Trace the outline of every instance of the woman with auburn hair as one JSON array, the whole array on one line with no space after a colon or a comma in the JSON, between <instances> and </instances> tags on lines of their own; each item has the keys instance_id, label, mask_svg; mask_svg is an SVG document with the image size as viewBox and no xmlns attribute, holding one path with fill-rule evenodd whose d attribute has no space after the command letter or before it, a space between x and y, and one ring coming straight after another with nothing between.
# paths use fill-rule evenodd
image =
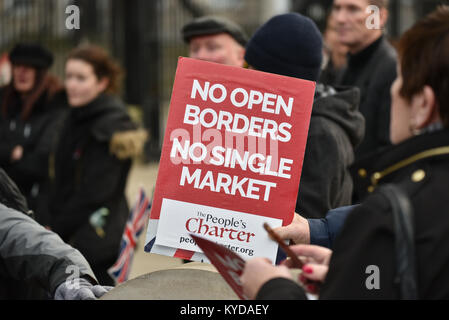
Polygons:
<instances>
[{"instance_id":1,"label":"woman with auburn hair","mask_svg":"<svg viewBox=\"0 0 449 320\"><path fill-rule=\"evenodd\" d=\"M65 99L61 90L62 86L57 78L48 72L53 62L53 54L39 44L29 43L19 43L10 51L9 58L12 64L12 80L10 84L0 89L0 165L15 182L26 197L30 209L39 211L39 200L42 196L42 188L48 173L48 159L51 143L56 131L54 126L61 114Z\"/></svg>"},{"instance_id":2,"label":"woman with auburn hair","mask_svg":"<svg viewBox=\"0 0 449 320\"><path fill-rule=\"evenodd\" d=\"M449 191L449 6L442 6L418 22L401 37L399 45L398 77L391 87L392 104L391 113L391 138L393 146L359 162L354 168L357 178L358 191L368 195L362 204L350 212L332 250L321 247L306 245L292 246L293 251L298 255L309 259L302 269L300 279L307 291L318 292L321 299L449 299L449 204L447 200ZM284 266L274 267L263 259L258 258L248 261L241 279L248 297L262 299L305 299L304 290L294 282L287 268L292 263L286 262Z\"/></svg>"},{"instance_id":3,"label":"woman with auburn hair","mask_svg":"<svg viewBox=\"0 0 449 320\"><path fill-rule=\"evenodd\" d=\"M76 48L69 54L65 67L65 84L68 102L70 109L63 122L61 131L56 142L54 151L50 157L50 180L49 213L51 217L50 228L84 255L92 267L100 283L108 285L114 285L106 270L113 265L118 255L120 242L129 212L125 194L126 183L133 157L141 152L146 136L145 132L138 130L127 114L124 104L116 96L121 70L102 48L92 46Z\"/></svg>"}]
</instances>

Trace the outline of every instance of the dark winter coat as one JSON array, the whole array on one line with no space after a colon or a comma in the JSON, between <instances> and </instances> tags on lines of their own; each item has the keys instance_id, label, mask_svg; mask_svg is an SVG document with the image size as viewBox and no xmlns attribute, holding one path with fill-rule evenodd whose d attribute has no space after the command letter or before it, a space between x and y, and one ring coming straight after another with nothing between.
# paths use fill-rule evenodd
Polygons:
<instances>
[{"instance_id":1,"label":"dark winter coat","mask_svg":"<svg viewBox=\"0 0 449 320\"><path fill-rule=\"evenodd\" d=\"M8 106L8 112L5 118L0 112L0 165L18 186L20 190L26 197L30 209L36 211L40 205L39 200L43 185L48 175L48 158L52 142L56 133L56 124L62 116L64 107L66 104L66 98L64 93L60 93L50 99L47 96L47 91L34 104L31 115L25 122L21 118L22 107L20 103L20 99L16 99L18 105ZM11 164L11 155L13 148L18 145L23 146L23 158ZM0 106L2 102L2 94L3 90L0 90Z\"/></svg>"},{"instance_id":2,"label":"dark winter coat","mask_svg":"<svg viewBox=\"0 0 449 320\"><path fill-rule=\"evenodd\" d=\"M51 190L49 199L50 227L66 241L81 251L88 261L102 284L109 283L104 277L106 273L106 269L114 263L118 254L120 242L129 212L125 194L125 188L128 174L131 164L131 155L119 158L116 152L110 152L117 149L110 143L116 140L114 136L124 133L129 134L135 132L136 134L132 139L137 139L139 134L121 102L109 95L102 94L86 106L78 108L72 108L66 116L57 142L55 151L50 158Z\"/></svg>"},{"instance_id":3,"label":"dark winter coat","mask_svg":"<svg viewBox=\"0 0 449 320\"><path fill-rule=\"evenodd\" d=\"M360 89L361 95L359 110L365 118L365 126L366 124L365 136L362 142L356 150L356 160L365 155L376 151L385 146L390 145L390 106L391 102L390 91L391 86L396 77L396 54L395 50L389 43L386 38L382 37L360 52L354 55L349 55L348 64L340 79L337 83L344 86L354 86Z\"/></svg>"},{"instance_id":4,"label":"dark winter coat","mask_svg":"<svg viewBox=\"0 0 449 320\"><path fill-rule=\"evenodd\" d=\"M449 267L449 203L447 199L449 192L449 129L414 137L375 156L363 160L354 167L354 171L358 177L357 185L360 192L371 193L364 202L350 213L339 236L336 240L326 279L321 291L320 299L399 299L399 289L395 281L396 259L393 215L390 203L383 195L375 191L376 187L385 183L392 183L401 187L407 194L412 204L414 215L415 253L418 295L419 299L449 299L449 275L447 271ZM294 298L302 298L303 294L300 288L292 282L272 280L261 290L259 298L269 298L275 295L281 299ZM366 272L369 265L377 265L379 272L379 289L370 289L366 286L367 278L372 274Z\"/></svg>"},{"instance_id":5,"label":"dark winter coat","mask_svg":"<svg viewBox=\"0 0 449 320\"><path fill-rule=\"evenodd\" d=\"M358 110L359 92L356 88L335 90L331 87L326 87L318 85L312 112L297 201L296 212L307 218L323 218L330 209L351 204L352 198L353 184L348 168L354 162L354 148L362 141L364 130L364 119Z\"/></svg>"}]
</instances>

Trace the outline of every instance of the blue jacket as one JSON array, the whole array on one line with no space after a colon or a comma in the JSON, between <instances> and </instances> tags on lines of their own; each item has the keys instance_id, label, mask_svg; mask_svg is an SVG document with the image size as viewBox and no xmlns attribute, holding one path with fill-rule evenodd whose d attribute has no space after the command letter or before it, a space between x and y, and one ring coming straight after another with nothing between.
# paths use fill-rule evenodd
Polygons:
<instances>
[{"instance_id":1,"label":"blue jacket","mask_svg":"<svg viewBox=\"0 0 449 320\"><path fill-rule=\"evenodd\" d=\"M341 207L334 209L328 211L325 218L321 219L308 219L309 224L310 236L310 243L316 245L326 247L331 249L333 245L335 239L342 227L348 215L357 205L353 205L351 206L347 206Z\"/></svg>"},{"instance_id":2,"label":"blue jacket","mask_svg":"<svg viewBox=\"0 0 449 320\"><path fill-rule=\"evenodd\" d=\"M331 249L336 238L342 228L345 221L348 215L352 210L359 205L351 205L332 209L328 211L325 218L319 219L307 219L309 224L310 240L310 244L322 246ZM285 252L279 247L276 259L276 264L280 264L287 256Z\"/></svg>"}]
</instances>

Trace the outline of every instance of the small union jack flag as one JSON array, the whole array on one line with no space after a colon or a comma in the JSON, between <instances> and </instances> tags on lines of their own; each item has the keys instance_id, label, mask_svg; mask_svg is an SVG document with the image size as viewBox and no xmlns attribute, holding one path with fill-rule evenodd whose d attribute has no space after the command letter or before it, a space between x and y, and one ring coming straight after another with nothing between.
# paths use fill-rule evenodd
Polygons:
<instances>
[{"instance_id":1,"label":"small union jack flag","mask_svg":"<svg viewBox=\"0 0 449 320\"><path fill-rule=\"evenodd\" d=\"M115 280L116 284L122 283L128 279L129 272L130 270L134 252L139 236L143 230L151 209L151 203L144 190L140 188L138 199L131 211L123 234L120 247L119 256L115 264L111 267L108 270L109 275Z\"/></svg>"}]
</instances>

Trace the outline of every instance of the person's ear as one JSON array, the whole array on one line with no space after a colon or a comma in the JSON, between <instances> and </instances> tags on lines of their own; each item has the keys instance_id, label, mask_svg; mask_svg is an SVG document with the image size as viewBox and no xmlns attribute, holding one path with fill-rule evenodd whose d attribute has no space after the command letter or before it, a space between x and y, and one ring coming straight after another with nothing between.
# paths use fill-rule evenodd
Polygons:
<instances>
[{"instance_id":1,"label":"person's ear","mask_svg":"<svg viewBox=\"0 0 449 320\"><path fill-rule=\"evenodd\" d=\"M385 29L388 20L389 14L389 10L388 12L387 8L381 8L380 11L380 19L381 29Z\"/></svg>"},{"instance_id":2,"label":"person's ear","mask_svg":"<svg viewBox=\"0 0 449 320\"><path fill-rule=\"evenodd\" d=\"M102 77L98 82L98 87L100 92L105 92L109 85L110 79L106 77Z\"/></svg>"},{"instance_id":3,"label":"person's ear","mask_svg":"<svg viewBox=\"0 0 449 320\"><path fill-rule=\"evenodd\" d=\"M413 128L418 130L424 128L430 124L439 120L440 120L435 94L433 90L430 86L426 85L420 93L414 95L411 102L411 123Z\"/></svg>"},{"instance_id":4,"label":"person's ear","mask_svg":"<svg viewBox=\"0 0 449 320\"><path fill-rule=\"evenodd\" d=\"M238 57L241 67L244 67L245 63L245 58L244 60L245 53L245 49L244 47L240 47L238 52Z\"/></svg>"}]
</instances>

